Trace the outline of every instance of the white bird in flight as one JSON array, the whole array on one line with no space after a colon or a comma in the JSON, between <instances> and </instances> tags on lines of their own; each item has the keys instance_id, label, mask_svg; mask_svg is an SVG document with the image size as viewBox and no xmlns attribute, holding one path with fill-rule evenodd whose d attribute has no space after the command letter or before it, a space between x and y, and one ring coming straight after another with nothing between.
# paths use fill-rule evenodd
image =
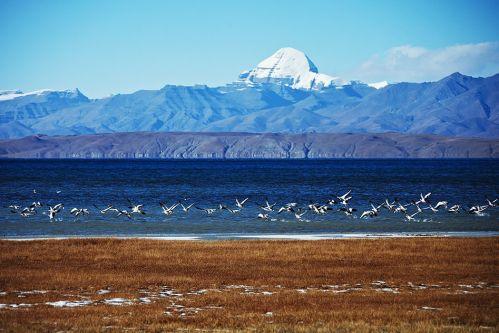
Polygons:
<instances>
[{"instance_id":1,"label":"white bird in flight","mask_svg":"<svg viewBox=\"0 0 499 333\"><path fill-rule=\"evenodd\" d=\"M351 193L351 190L350 190L341 196L337 196L337 197L343 205L347 205L352 198L353 197L348 195Z\"/></svg>"},{"instance_id":2,"label":"white bird in flight","mask_svg":"<svg viewBox=\"0 0 499 333\"><path fill-rule=\"evenodd\" d=\"M75 216L76 217L82 215L82 216L90 214L88 210L89 209L83 208L72 208L70 212L70 214Z\"/></svg>"},{"instance_id":3,"label":"white bird in flight","mask_svg":"<svg viewBox=\"0 0 499 333\"><path fill-rule=\"evenodd\" d=\"M420 213L420 211L418 211L416 212L411 215L407 214L405 216L406 220L410 222L411 221L413 221L417 220L413 217Z\"/></svg>"},{"instance_id":4,"label":"white bird in flight","mask_svg":"<svg viewBox=\"0 0 499 333\"><path fill-rule=\"evenodd\" d=\"M431 192L428 193L424 195L421 192L420 197L420 199L415 203L418 204L423 203L427 204L429 203L428 198L431 196Z\"/></svg>"},{"instance_id":5,"label":"white bird in flight","mask_svg":"<svg viewBox=\"0 0 499 333\"><path fill-rule=\"evenodd\" d=\"M188 212L194 204L194 203L191 204L187 206L183 206L185 205L181 204L182 209L185 213L189 213Z\"/></svg>"},{"instance_id":6,"label":"white bird in flight","mask_svg":"<svg viewBox=\"0 0 499 333\"><path fill-rule=\"evenodd\" d=\"M243 206L249 198L245 198L244 200L240 201L236 198L235 200L236 202L236 206L242 209L243 207Z\"/></svg>"},{"instance_id":7,"label":"white bird in flight","mask_svg":"<svg viewBox=\"0 0 499 333\"><path fill-rule=\"evenodd\" d=\"M130 204L129 209L131 209L131 213L133 213L145 215L145 211L143 209L143 205L141 204L137 205L132 202L128 197L127 200L129 203Z\"/></svg>"},{"instance_id":8,"label":"white bird in flight","mask_svg":"<svg viewBox=\"0 0 499 333\"><path fill-rule=\"evenodd\" d=\"M169 207L165 204L162 202L160 202L160 205L162 209L163 213L164 214L168 216L173 214L175 209L179 204L180 203L177 203Z\"/></svg>"},{"instance_id":9,"label":"white bird in flight","mask_svg":"<svg viewBox=\"0 0 499 333\"><path fill-rule=\"evenodd\" d=\"M55 219L56 215L64 208L64 205L61 203L59 203L52 207L53 206L49 206L49 210L48 213L50 220L51 220Z\"/></svg>"},{"instance_id":10,"label":"white bird in flight","mask_svg":"<svg viewBox=\"0 0 499 333\"><path fill-rule=\"evenodd\" d=\"M267 199L265 202L265 205L261 205L260 208L265 211L267 212L271 212L273 211L273 207L277 204L275 203L271 205L268 201Z\"/></svg>"}]
</instances>

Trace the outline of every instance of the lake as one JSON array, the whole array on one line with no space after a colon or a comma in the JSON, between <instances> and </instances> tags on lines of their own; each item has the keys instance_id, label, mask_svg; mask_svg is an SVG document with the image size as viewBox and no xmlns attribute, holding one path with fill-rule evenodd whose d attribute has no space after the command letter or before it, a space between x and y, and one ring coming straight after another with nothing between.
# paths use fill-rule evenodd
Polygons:
<instances>
[{"instance_id":1,"label":"lake","mask_svg":"<svg viewBox=\"0 0 499 333\"><path fill-rule=\"evenodd\" d=\"M344 159L340 160L6 160L0 160L0 235L4 238L59 237L76 236L137 236L205 238L272 237L335 237L430 234L445 235L499 235L498 208L489 208L480 216L463 212L455 214L441 208L436 214L427 209L415 216L416 221L407 222L403 214L390 212L382 207L378 217L363 219L358 218L363 210L370 209L370 202L379 206L387 197L391 203L396 198L403 204L418 200L420 193L431 192L431 203L446 200L450 206L458 204L465 208L477 204L486 205L486 198L497 198L499 189L499 160L357 160ZM335 205L324 216L308 211L300 221L291 213L269 213L269 220L262 220L257 218L266 199L277 208L289 202L295 202L305 210L310 203L325 203L336 195L352 190L349 205L357 209L353 216L347 216L339 209L343 205ZM101 209L110 204L119 209L128 209L128 198L135 203L144 205L145 215L134 214L132 219L112 213L101 214L95 206ZM40 201L43 205L34 216L24 217L10 211L9 205L28 206L34 201ZM220 209L210 215L196 208L218 208L221 203L232 209L236 199L250 198L238 214ZM170 206L180 201L183 205L194 204L187 214L178 207L171 216L164 215L159 204L160 200ZM66 208L51 221L46 213L47 205L63 203ZM75 218L69 213L72 207L89 209L90 215ZM407 206L411 214L416 211L416 206Z\"/></svg>"}]
</instances>

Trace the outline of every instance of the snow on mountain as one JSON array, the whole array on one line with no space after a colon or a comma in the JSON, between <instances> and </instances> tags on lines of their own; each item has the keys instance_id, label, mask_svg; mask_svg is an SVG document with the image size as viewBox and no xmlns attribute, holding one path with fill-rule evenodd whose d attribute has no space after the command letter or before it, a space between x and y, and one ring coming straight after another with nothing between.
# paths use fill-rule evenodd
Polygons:
<instances>
[{"instance_id":1,"label":"snow on mountain","mask_svg":"<svg viewBox=\"0 0 499 333\"><path fill-rule=\"evenodd\" d=\"M76 88L74 89L69 89L60 91L49 89L44 89L25 93L20 90L10 90L0 91L0 101L5 101L10 100L21 97L32 96L42 96L54 93L61 95L64 95L69 98L78 96L81 92Z\"/></svg>"},{"instance_id":2,"label":"snow on mountain","mask_svg":"<svg viewBox=\"0 0 499 333\"><path fill-rule=\"evenodd\" d=\"M381 89L389 85L390 84L386 81L379 81L381 82L369 83L368 86L369 86L376 89Z\"/></svg>"},{"instance_id":3,"label":"snow on mountain","mask_svg":"<svg viewBox=\"0 0 499 333\"><path fill-rule=\"evenodd\" d=\"M20 90L4 90L0 91L0 96L12 95L16 94L20 94L24 93Z\"/></svg>"},{"instance_id":4,"label":"snow on mountain","mask_svg":"<svg viewBox=\"0 0 499 333\"><path fill-rule=\"evenodd\" d=\"M293 48L287 47L280 49L272 55L261 62L252 71L245 71L240 74L239 78L245 82L250 84L261 83L266 83L283 84L291 87L295 89L317 90L333 86L340 86L345 83L339 78L320 73L314 63L302 52Z\"/></svg>"},{"instance_id":5,"label":"snow on mountain","mask_svg":"<svg viewBox=\"0 0 499 333\"><path fill-rule=\"evenodd\" d=\"M25 93L21 91L5 91L0 93L0 138L23 136L34 130L33 126L40 122L49 115L60 110L64 110L76 106L89 103L91 101L77 89L71 89L62 91L50 90L41 90Z\"/></svg>"}]
</instances>

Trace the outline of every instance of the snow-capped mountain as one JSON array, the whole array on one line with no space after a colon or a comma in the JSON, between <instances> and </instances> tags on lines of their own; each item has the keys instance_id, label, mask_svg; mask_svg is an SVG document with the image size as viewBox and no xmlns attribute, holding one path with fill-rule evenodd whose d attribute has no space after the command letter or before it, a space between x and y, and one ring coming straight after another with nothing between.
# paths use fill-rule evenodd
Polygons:
<instances>
[{"instance_id":1,"label":"snow-capped mountain","mask_svg":"<svg viewBox=\"0 0 499 333\"><path fill-rule=\"evenodd\" d=\"M0 139L26 136L31 134L72 135L99 133L144 131L161 132L177 131L218 132L282 132L293 133L316 132L343 133L369 133L392 132L419 134L435 134L453 136L471 136L499 138L499 74L488 78L475 78L456 73L436 82L388 84L384 81L369 85L358 81L344 81L338 78L319 73L317 68L303 52L285 47L261 62L255 69L242 74L239 81L220 87L168 85L158 90L142 90L129 94L120 94L101 99L90 100L77 89L62 91L45 90L28 93L17 91L0 92Z\"/></svg>"},{"instance_id":2,"label":"snow-capped mountain","mask_svg":"<svg viewBox=\"0 0 499 333\"><path fill-rule=\"evenodd\" d=\"M334 86L340 86L346 83L339 78L320 73L314 63L302 52L290 47L280 49L272 55L261 62L252 70L242 72L239 77L243 82L250 83L264 83L281 84L289 86L295 89L317 90Z\"/></svg>"},{"instance_id":3,"label":"snow-capped mountain","mask_svg":"<svg viewBox=\"0 0 499 333\"><path fill-rule=\"evenodd\" d=\"M60 91L56 90L48 89L39 90L25 93L20 90L8 90L0 91L0 101L6 101L11 100L22 97L41 97L41 98L49 96L56 96L62 98L66 98L70 99L79 98L85 96L76 88L74 89L69 89Z\"/></svg>"},{"instance_id":4,"label":"snow-capped mountain","mask_svg":"<svg viewBox=\"0 0 499 333\"><path fill-rule=\"evenodd\" d=\"M0 138L17 137L32 134L34 130L33 126L52 113L79 105L87 104L91 101L77 89L71 89L60 91L47 89L25 93L19 90L13 91L4 91L0 92Z\"/></svg>"}]
</instances>

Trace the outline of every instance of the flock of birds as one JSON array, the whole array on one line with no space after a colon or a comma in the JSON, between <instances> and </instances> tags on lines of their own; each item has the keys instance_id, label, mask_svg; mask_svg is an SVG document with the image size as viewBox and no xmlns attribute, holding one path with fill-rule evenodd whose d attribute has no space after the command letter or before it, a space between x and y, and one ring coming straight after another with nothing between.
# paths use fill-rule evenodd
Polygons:
<instances>
[{"instance_id":1,"label":"flock of birds","mask_svg":"<svg viewBox=\"0 0 499 333\"><path fill-rule=\"evenodd\" d=\"M396 214L400 214L407 222L416 221L416 216L426 211L434 213L441 211L452 213L468 213L483 216L485 210L499 206L498 199L490 200L486 198L485 204L466 207L457 204L451 205L446 201L439 201L433 204L431 198L431 193L421 194L419 198L407 203L403 203L396 199L392 201L387 199L380 203L370 202L370 209L362 211L360 215L356 215L357 209L351 206L352 195L351 190L342 195L337 195L323 203L311 202L307 205L301 207L297 202L292 202L279 206L275 203L271 204L267 199L264 204L257 204L260 210L255 217L261 220L271 220L271 214L292 214L298 220L302 220L305 214L325 215L329 212L341 212L348 216L357 217L364 219L373 218L379 216L383 210ZM228 206L220 203L217 207L205 208L188 202L188 198L168 206L163 202L159 203L163 215L170 216L180 209L184 213L188 213L192 208L202 211L208 215L221 211L226 211L232 214L237 214L247 207L249 198L241 200L236 198L234 206ZM111 214L116 217L122 217L131 219L136 215L145 215L144 205L135 203L128 199L128 209L121 209L111 205L104 208L95 207L100 214ZM15 204L8 206L11 212L26 218L37 214L44 206L40 201L36 201L25 208ZM54 205L47 205L47 210L42 211L52 222L65 209L64 204L59 203ZM91 214L89 209L75 207L70 209L70 214L75 217L80 217Z\"/></svg>"}]
</instances>

